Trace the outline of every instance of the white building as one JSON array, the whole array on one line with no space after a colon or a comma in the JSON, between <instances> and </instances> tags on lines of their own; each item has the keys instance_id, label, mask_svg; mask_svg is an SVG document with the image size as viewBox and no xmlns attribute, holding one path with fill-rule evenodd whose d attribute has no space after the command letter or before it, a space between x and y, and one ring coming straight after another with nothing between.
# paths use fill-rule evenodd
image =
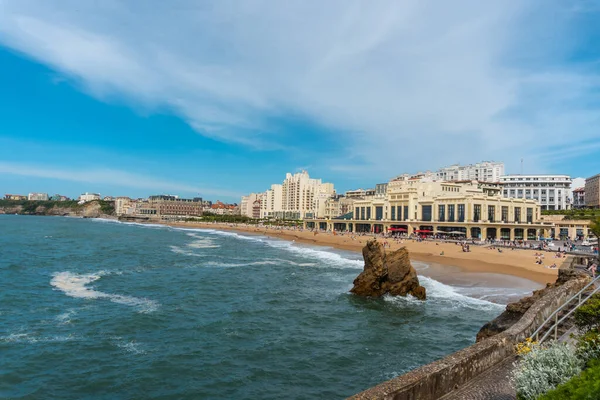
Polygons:
<instances>
[{"instance_id":1,"label":"white building","mask_svg":"<svg viewBox=\"0 0 600 400\"><path fill-rule=\"evenodd\" d=\"M293 175L291 173L287 173L282 185L282 206L285 218L303 219L307 213L313 216L321 212L324 217L325 209L325 200L335 194L334 185L331 183L323 183L321 179L312 179L306 171L302 171Z\"/></svg>"},{"instance_id":2,"label":"white building","mask_svg":"<svg viewBox=\"0 0 600 400\"><path fill-rule=\"evenodd\" d=\"M311 179L306 171L294 174L287 173L285 179L282 184L273 184L270 189L262 193L243 196L241 203L241 213L249 216L257 214L257 205L260 212L260 218L295 219L302 219L307 215L310 217L317 216L321 217L325 216L327 205L327 200L335 194L334 184L330 183L324 183L319 179ZM257 199L260 200L260 204L256 204ZM256 200L253 196L256 195Z\"/></svg>"},{"instance_id":3,"label":"white building","mask_svg":"<svg viewBox=\"0 0 600 400\"><path fill-rule=\"evenodd\" d=\"M523 198L536 200L540 205L542 210L563 210L570 209L572 203L571 178L567 175L506 175L499 178L503 186L502 191L503 196L507 198Z\"/></svg>"},{"instance_id":4,"label":"white building","mask_svg":"<svg viewBox=\"0 0 600 400\"><path fill-rule=\"evenodd\" d=\"M240 213L242 216L246 216L250 218L260 218L255 216L256 214L254 209L257 201L261 204L264 193L252 193L247 196L242 196L240 204Z\"/></svg>"},{"instance_id":5,"label":"white building","mask_svg":"<svg viewBox=\"0 0 600 400\"><path fill-rule=\"evenodd\" d=\"M503 162L483 161L479 163L462 166L457 164L439 169L436 174L438 179L445 181L470 181L493 182L500 182L500 177L504 175L505 168Z\"/></svg>"},{"instance_id":6,"label":"white building","mask_svg":"<svg viewBox=\"0 0 600 400\"><path fill-rule=\"evenodd\" d=\"M260 218L273 218L277 215L283 211L282 204L282 184L273 184L270 189L264 192L262 197L260 214Z\"/></svg>"},{"instance_id":7,"label":"white building","mask_svg":"<svg viewBox=\"0 0 600 400\"><path fill-rule=\"evenodd\" d=\"M87 202L95 200L100 200L101 198L100 194L94 193L90 193L86 192L86 193L80 195L79 197L79 201L82 202Z\"/></svg>"},{"instance_id":8,"label":"white building","mask_svg":"<svg viewBox=\"0 0 600 400\"><path fill-rule=\"evenodd\" d=\"M47 193L29 193L28 196L28 200L33 201L45 201L49 200L49 197Z\"/></svg>"},{"instance_id":9,"label":"white building","mask_svg":"<svg viewBox=\"0 0 600 400\"><path fill-rule=\"evenodd\" d=\"M135 214L136 205L136 201L124 196L120 196L115 199L115 212L117 216Z\"/></svg>"}]
</instances>

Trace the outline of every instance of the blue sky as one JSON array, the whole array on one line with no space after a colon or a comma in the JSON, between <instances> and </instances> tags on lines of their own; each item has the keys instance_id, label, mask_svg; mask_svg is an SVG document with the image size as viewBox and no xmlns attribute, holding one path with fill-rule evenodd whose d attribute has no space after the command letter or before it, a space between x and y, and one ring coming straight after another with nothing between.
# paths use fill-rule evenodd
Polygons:
<instances>
[{"instance_id":1,"label":"blue sky","mask_svg":"<svg viewBox=\"0 0 600 400\"><path fill-rule=\"evenodd\" d=\"M371 186L401 173L438 168L448 164L494 160L506 162L507 172L519 173L521 157L527 173L560 173L586 177L600 172L600 4L595 1L402 1L377 2L345 1L172 1L0 0L0 190L4 193L50 192L74 196L86 191L112 195L146 196L160 192L237 202L243 193L262 191L283 180L285 173L307 169L311 175L335 183L338 191Z\"/></svg>"}]
</instances>

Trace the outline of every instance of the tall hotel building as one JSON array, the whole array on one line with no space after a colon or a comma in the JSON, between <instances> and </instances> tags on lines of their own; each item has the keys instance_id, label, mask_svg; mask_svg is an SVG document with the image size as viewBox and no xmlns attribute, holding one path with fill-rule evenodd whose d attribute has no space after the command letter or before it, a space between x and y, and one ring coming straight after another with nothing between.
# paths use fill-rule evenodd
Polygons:
<instances>
[{"instance_id":1,"label":"tall hotel building","mask_svg":"<svg viewBox=\"0 0 600 400\"><path fill-rule=\"evenodd\" d=\"M507 198L528 199L532 199L536 201L540 204L542 210L563 210L570 209L572 203L571 178L567 175L506 175L499 178L503 188L502 195Z\"/></svg>"}]
</instances>

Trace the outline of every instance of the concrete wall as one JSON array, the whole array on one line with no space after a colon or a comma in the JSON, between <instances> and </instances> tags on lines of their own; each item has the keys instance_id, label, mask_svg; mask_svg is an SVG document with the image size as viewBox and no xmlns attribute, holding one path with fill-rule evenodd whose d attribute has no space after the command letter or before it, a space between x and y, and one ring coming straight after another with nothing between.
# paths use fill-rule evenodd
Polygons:
<instances>
[{"instance_id":1,"label":"concrete wall","mask_svg":"<svg viewBox=\"0 0 600 400\"><path fill-rule=\"evenodd\" d=\"M356 400L372 399L415 400L431 400L436 399L454 390L506 358L514 354L514 345L530 336L537 328L552 312L586 285L589 280L584 277L568 281L564 285L550 289L541 299L534 303L518 322L506 331L454 353L442 359L426 365L360 393L350 398Z\"/></svg>"}]
</instances>

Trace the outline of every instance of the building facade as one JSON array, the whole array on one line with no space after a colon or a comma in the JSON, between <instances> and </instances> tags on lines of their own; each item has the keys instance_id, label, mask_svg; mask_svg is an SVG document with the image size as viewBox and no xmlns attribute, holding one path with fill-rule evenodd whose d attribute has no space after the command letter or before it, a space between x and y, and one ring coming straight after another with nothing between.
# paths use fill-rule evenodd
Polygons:
<instances>
[{"instance_id":1,"label":"building facade","mask_svg":"<svg viewBox=\"0 0 600 400\"><path fill-rule=\"evenodd\" d=\"M572 191L573 195L573 203L572 207L576 209L580 209L585 208L585 187L579 187L581 188L577 188Z\"/></svg>"},{"instance_id":2,"label":"building facade","mask_svg":"<svg viewBox=\"0 0 600 400\"><path fill-rule=\"evenodd\" d=\"M242 196L240 203L240 214L247 217L252 218L260 218L260 206L264 193L252 193L247 196ZM259 207L259 212L257 217L255 210L257 200Z\"/></svg>"},{"instance_id":3,"label":"building facade","mask_svg":"<svg viewBox=\"0 0 600 400\"><path fill-rule=\"evenodd\" d=\"M322 220L318 219L305 221L306 228L315 228L357 232L395 232L425 234L437 233L477 239L533 240L550 234L551 223L545 223L540 220L540 207L534 200L501 197L496 191L486 190L485 186L478 182L458 183L439 181L427 182L410 178L389 182L386 197L372 197L354 201L352 219L343 221L334 219Z\"/></svg>"},{"instance_id":4,"label":"building facade","mask_svg":"<svg viewBox=\"0 0 600 400\"><path fill-rule=\"evenodd\" d=\"M585 184L585 203L586 207L591 208L600 208L600 174L598 174L586 179Z\"/></svg>"},{"instance_id":5,"label":"building facade","mask_svg":"<svg viewBox=\"0 0 600 400\"><path fill-rule=\"evenodd\" d=\"M28 196L23 195L5 194L4 200L28 200Z\"/></svg>"},{"instance_id":6,"label":"building facade","mask_svg":"<svg viewBox=\"0 0 600 400\"><path fill-rule=\"evenodd\" d=\"M323 217L326 212L328 199L335 195L334 185L331 183L323 183L321 179L316 179L310 178L306 170L295 174L287 173L284 181L280 184L272 184L271 188L260 194L254 199L253 194L242 197L241 208L242 212L249 216L255 215L254 204L256 199L260 200L260 218L291 219L302 219L306 217L313 218L319 216Z\"/></svg>"},{"instance_id":7,"label":"building facade","mask_svg":"<svg viewBox=\"0 0 600 400\"><path fill-rule=\"evenodd\" d=\"M275 218L276 214L283 212L282 203L282 184L273 184L270 189L269 189L263 193L261 204L260 218Z\"/></svg>"},{"instance_id":8,"label":"building facade","mask_svg":"<svg viewBox=\"0 0 600 400\"><path fill-rule=\"evenodd\" d=\"M504 174L504 163L500 162L487 161L483 161L479 163L466 165L459 165L457 164L442 168L435 173L438 180L451 181L471 181L494 182L498 182Z\"/></svg>"},{"instance_id":9,"label":"building facade","mask_svg":"<svg viewBox=\"0 0 600 400\"><path fill-rule=\"evenodd\" d=\"M532 199L536 201L540 204L542 210L566 210L571 208L572 203L571 178L567 175L506 175L499 178L502 184L503 196L507 198Z\"/></svg>"},{"instance_id":10,"label":"building facade","mask_svg":"<svg viewBox=\"0 0 600 400\"><path fill-rule=\"evenodd\" d=\"M79 197L79 201L83 202L87 202L96 200L100 200L101 198L100 194L94 193L90 193L86 192L86 193L80 195Z\"/></svg>"},{"instance_id":11,"label":"building facade","mask_svg":"<svg viewBox=\"0 0 600 400\"><path fill-rule=\"evenodd\" d=\"M47 193L29 193L27 199L31 201L45 201L49 200L49 197Z\"/></svg>"}]
</instances>

